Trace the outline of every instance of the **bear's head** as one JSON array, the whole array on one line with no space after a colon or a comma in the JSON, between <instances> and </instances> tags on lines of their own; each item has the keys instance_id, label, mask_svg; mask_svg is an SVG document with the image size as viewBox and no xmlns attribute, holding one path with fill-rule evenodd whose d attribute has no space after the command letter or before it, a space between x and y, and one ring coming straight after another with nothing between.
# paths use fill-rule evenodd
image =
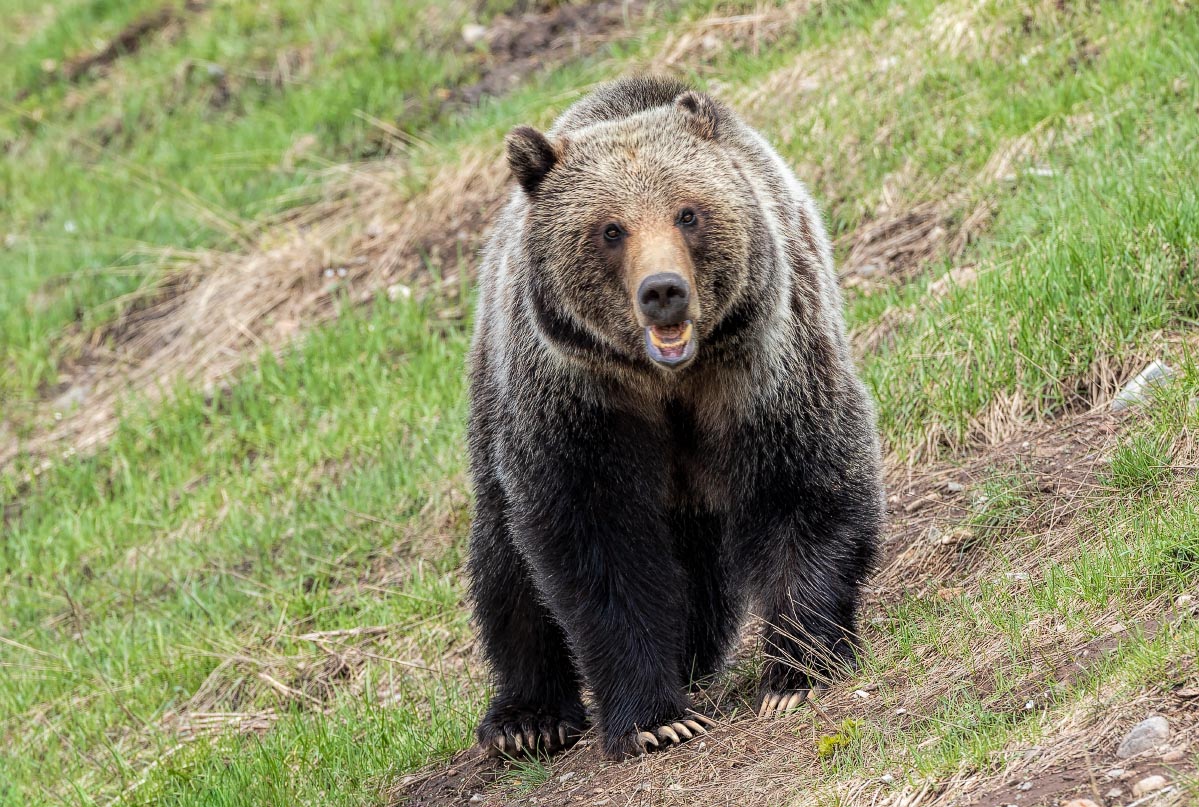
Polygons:
<instances>
[{"instance_id":1,"label":"bear's head","mask_svg":"<svg viewBox=\"0 0 1199 807\"><path fill-rule=\"evenodd\" d=\"M730 125L729 111L704 94L687 90L668 103L613 120L603 120L549 137L530 127L517 127L507 137L508 164L527 198L523 245L529 260L528 295L541 332L561 350L586 358L675 372L691 364L745 287L751 264L751 233L763 228L754 193L724 138Z\"/></svg>"}]
</instances>

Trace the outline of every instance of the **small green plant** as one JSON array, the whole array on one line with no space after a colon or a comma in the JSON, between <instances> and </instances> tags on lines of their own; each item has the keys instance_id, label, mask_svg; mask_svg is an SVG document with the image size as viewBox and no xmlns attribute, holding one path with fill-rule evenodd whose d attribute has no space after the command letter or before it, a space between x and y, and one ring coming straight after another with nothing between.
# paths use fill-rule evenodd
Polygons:
<instances>
[{"instance_id":1,"label":"small green plant","mask_svg":"<svg viewBox=\"0 0 1199 807\"><path fill-rule=\"evenodd\" d=\"M538 757L517 759L512 762L510 767L501 774L500 779L506 789L516 795L526 794L532 792L549 780L552 769L546 764L546 760L539 756Z\"/></svg>"},{"instance_id":2,"label":"small green plant","mask_svg":"<svg viewBox=\"0 0 1199 807\"><path fill-rule=\"evenodd\" d=\"M1031 480L1025 475L1014 473L996 475L984 482L973 500L970 514L967 519L967 526L977 535L1010 530L1017 527L1033 513Z\"/></svg>"},{"instance_id":3,"label":"small green plant","mask_svg":"<svg viewBox=\"0 0 1199 807\"><path fill-rule=\"evenodd\" d=\"M851 718L843 721L837 732L819 737L817 744L817 753L820 759L828 759L833 757L839 752L851 746L861 738L861 721Z\"/></svg>"}]
</instances>

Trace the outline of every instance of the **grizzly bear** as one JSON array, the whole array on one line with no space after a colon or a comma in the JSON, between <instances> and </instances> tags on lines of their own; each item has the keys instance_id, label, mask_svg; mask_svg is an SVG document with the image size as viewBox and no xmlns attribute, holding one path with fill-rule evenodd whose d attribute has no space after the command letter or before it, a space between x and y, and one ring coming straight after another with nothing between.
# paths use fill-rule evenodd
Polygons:
<instances>
[{"instance_id":1,"label":"grizzly bear","mask_svg":"<svg viewBox=\"0 0 1199 807\"><path fill-rule=\"evenodd\" d=\"M638 77L605 85L567 110L546 134L520 126L507 137L507 159L517 183L483 253L470 371L469 445L475 502L468 566L476 625L494 677L495 696L477 730L478 741L491 755L551 752L570 746L589 724L583 691L587 689L606 755L618 759L703 733L708 718L690 709L689 688L720 671L749 612L762 618L766 656L758 697L760 716L781 714L856 661L855 619L864 578L872 565L883 512L879 445L872 403L851 362L828 238L813 200L772 148L725 105L672 79Z\"/></svg>"}]
</instances>

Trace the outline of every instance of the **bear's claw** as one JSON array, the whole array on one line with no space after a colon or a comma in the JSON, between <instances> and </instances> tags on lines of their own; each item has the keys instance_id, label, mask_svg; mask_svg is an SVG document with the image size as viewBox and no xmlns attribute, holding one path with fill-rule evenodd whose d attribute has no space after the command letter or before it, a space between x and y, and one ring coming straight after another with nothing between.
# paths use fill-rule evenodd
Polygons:
<instances>
[{"instance_id":1,"label":"bear's claw","mask_svg":"<svg viewBox=\"0 0 1199 807\"><path fill-rule=\"evenodd\" d=\"M492 729L492 736L480 743L486 756L495 757L530 755L541 753L550 754L570 748L582 736L582 731L568 721L559 721L554 725L543 725L538 728L515 721L501 723Z\"/></svg>"},{"instance_id":2,"label":"bear's claw","mask_svg":"<svg viewBox=\"0 0 1199 807\"><path fill-rule=\"evenodd\" d=\"M691 711L689 716L670 723L664 724L651 731L638 731L632 739L640 754L648 753L650 748L658 748L664 744L681 744L686 741L707 733L707 729L704 724L711 726L718 725L715 721L704 715Z\"/></svg>"},{"instance_id":3,"label":"bear's claw","mask_svg":"<svg viewBox=\"0 0 1199 807\"><path fill-rule=\"evenodd\" d=\"M763 719L778 717L796 708L813 696L809 689L801 689L799 690L787 691L780 693L768 691L763 694L758 712L758 718Z\"/></svg>"}]
</instances>

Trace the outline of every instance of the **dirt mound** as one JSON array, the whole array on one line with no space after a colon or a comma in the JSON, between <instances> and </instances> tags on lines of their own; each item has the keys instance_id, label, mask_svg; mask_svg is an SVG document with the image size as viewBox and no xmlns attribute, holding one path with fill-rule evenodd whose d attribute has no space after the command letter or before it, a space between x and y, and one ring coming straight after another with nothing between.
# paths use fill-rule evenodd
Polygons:
<instances>
[{"instance_id":1,"label":"dirt mound","mask_svg":"<svg viewBox=\"0 0 1199 807\"><path fill-rule=\"evenodd\" d=\"M547 10L527 12L518 16L502 16L478 36L484 48L482 76L475 82L451 91L445 102L450 105L472 105L487 97L505 94L533 73L550 69L567 61L592 55L624 33L631 32L631 22L644 13L648 3L643 0L605 0L586 4L562 4Z\"/></svg>"},{"instance_id":2,"label":"dirt mound","mask_svg":"<svg viewBox=\"0 0 1199 807\"><path fill-rule=\"evenodd\" d=\"M180 23L186 18L186 14L200 12L208 6L206 0L187 0L181 9L174 6L164 6L133 21L97 51L77 56L67 61L63 67L63 74L71 83L79 80L94 68L108 66L120 58L135 54L149 38L174 24Z\"/></svg>"},{"instance_id":3,"label":"dirt mound","mask_svg":"<svg viewBox=\"0 0 1199 807\"><path fill-rule=\"evenodd\" d=\"M135 54L154 36L173 28L179 28L185 24L188 16L206 10L209 0L185 0L182 6L166 5L142 15L127 25L115 36L93 51L76 55L65 60L61 68L56 69L53 60L47 63L47 72L32 86L23 88L16 93L15 100L21 102L59 76L74 84L81 81L95 70L106 68L121 58Z\"/></svg>"},{"instance_id":4,"label":"dirt mound","mask_svg":"<svg viewBox=\"0 0 1199 807\"><path fill-rule=\"evenodd\" d=\"M995 449L961 463L920 470L892 468L889 481L891 518L882 570L874 581L864 634L874 656L888 660L878 678L836 684L813 709L765 724L749 713L753 658L749 644L731 674L705 693L700 708L721 718L722 726L679 747L624 763L605 762L592 734L546 769L484 759L473 749L460 753L448 764L397 782L391 802L413 806L534 804L547 805L818 804L839 796L839 803L893 805L1055 804L1073 795L1092 793L1088 769L1097 775L1116 766L1115 749L1123 732L1150 712L1168 715L1184 741L1199 734L1199 704L1174 692L1190 693L1197 680L1195 670L1178 668L1160 689L1131 694L1097 691L1078 702L1069 701L1072 686L1091 673L1123 642L1148 640L1161 628L1191 618L1160 598L1137 603L1130 626L1116 625L1116 612L1097 606L1092 624L1115 626L1096 638L1075 629L1029 621L1022 632L1022 659L1012 659L1010 646L996 636L972 643L973 668L930 647L919 650L920 677L914 680L881 613L907 595L936 602L980 597L988 581L1003 575L1020 587L1049 558L1066 560L1084 541L1074 516L1095 501L1102 456L1122 432L1126 417L1104 413L1082 416L1046 429L1028 430ZM966 766L942 779L883 780L861 776L829 785L829 760L817 749L853 725L867 724L901 748L933 704L957 692L973 692L988 713L1015 724L1034 710L1056 718L1036 747L1014 739L989 769ZM985 508L986 497L971 494L987 481L1010 472L1024 500L1014 517L999 517ZM1167 766L1157 757L1122 766L1144 775L1164 770L1174 781L1194 760ZM1033 791L1035 781L1037 800L1016 797ZM997 676L1008 684L996 689Z\"/></svg>"}]
</instances>

